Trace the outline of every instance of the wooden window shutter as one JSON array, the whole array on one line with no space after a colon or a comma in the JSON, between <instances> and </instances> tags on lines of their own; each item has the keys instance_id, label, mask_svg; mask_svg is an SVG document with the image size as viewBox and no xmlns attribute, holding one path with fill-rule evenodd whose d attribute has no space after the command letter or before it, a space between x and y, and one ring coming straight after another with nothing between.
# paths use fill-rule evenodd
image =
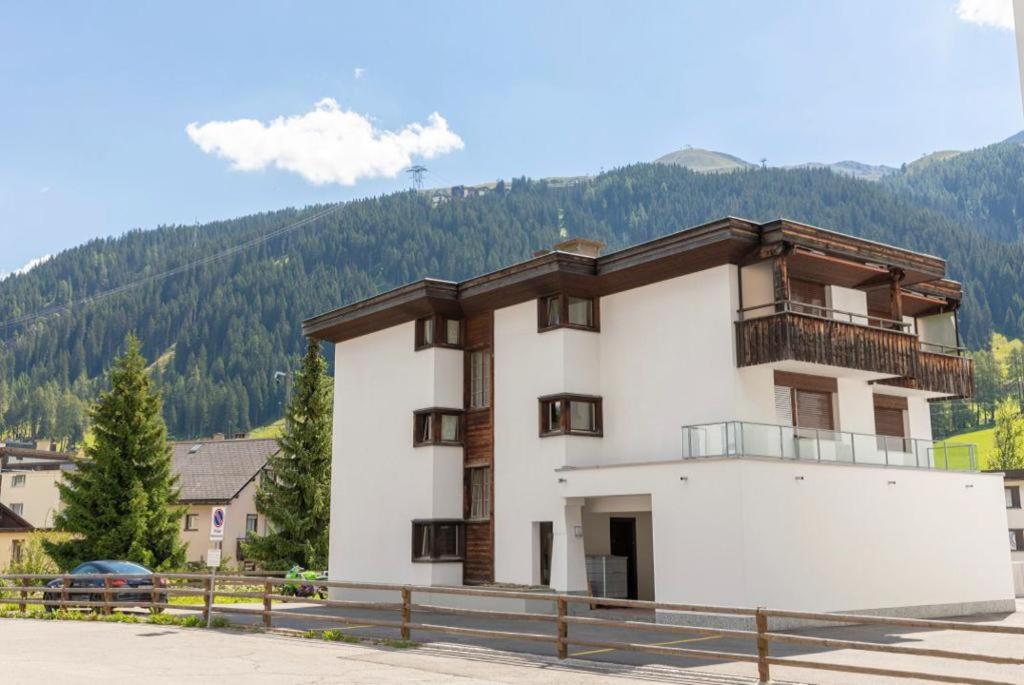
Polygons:
<instances>
[{"instance_id":1,"label":"wooden window shutter","mask_svg":"<svg viewBox=\"0 0 1024 685\"><path fill-rule=\"evenodd\" d=\"M875 432L880 435L901 437L905 437L903 410L876 406L874 409L875 421Z\"/></svg>"},{"instance_id":2,"label":"wooden window shutter","mask_svg":"<svg viewBox=\"0 0 1024 685\"><path fill-rule=\"evenodd\" d=\"M775 385L775 404L776 420L778 424L786 426L793 426L793 420L792 389L787 386Z\"/></svg>"},{"instance_id":3,"label":"wooden window shutter","mask_svg":"<svg viewBox=\"0 0 1024 685\"><path fill-rule=\"evenodd\" d=\"M832 397L830 393L813 391L797 390L796 395L796 425L800 427L825 430L833 430L834 426L832 407Z\"/></svg>"},{"instance_id":4,"label":"wooden window shutter","mask_svg":"<svg viewBox=\"0 0 1024 685\"><path fill-rule=\"evenodd\" d=\"M790 296L793 301L816 305L820 307L824 307L826 303L825 286L822 284L804 280L792 279L790 283Z\"/></svg>"}]
</instances>

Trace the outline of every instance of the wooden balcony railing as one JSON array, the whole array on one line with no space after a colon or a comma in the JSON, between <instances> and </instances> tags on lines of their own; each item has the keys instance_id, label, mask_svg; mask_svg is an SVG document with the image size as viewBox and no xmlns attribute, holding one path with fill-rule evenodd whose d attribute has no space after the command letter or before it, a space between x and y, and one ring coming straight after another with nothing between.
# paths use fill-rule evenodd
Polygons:
<instances>
[{"instance_id":1,"label":"wooden balcony railing","mask_svg":"<svg viewBox=\"0 0 1024 685\"><path fill-rule=\"evenodd\" d=\"M741 367L791 360L860 370L893 376L879 383L940 393L958 397L970 397L974 392L973 363L956 348L943 349L919 342L917 336L904 330L904 324L798 303L782 302L741 311L741 320L736 322L737 344L737 365ZM767 307L780 310L762 316Z\"/></svg>"},{"instance_id":2,"label":"wooden balcony railing","mask_svg":"<svg viewBox=\"0 0 1024 685\"><path fill-rule=\"evenodd\" d=\"M739 367L790 360L849 368L901 377L913 377L918 344L916 336L900 331L858 324L789 311L743 320L736 322L738 363Z\"/></svg>"}]
</instances>

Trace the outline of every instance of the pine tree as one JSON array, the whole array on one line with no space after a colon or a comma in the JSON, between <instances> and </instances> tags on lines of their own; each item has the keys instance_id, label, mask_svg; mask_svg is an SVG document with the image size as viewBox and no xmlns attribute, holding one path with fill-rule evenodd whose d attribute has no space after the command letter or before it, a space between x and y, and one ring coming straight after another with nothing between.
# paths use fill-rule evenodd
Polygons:
<instances>
[{"instance_id":1,"label":"pine tree","mask_svg":"<svg viewBox=\"0 0 1024 685\"><path fill-rule=\"evenodd\" d=\"M278 443L281 450L269 459L267 469L260 481L256 497L256 510L267 518L270 532L264 536L253 536L243 544L247 558L261 562L265 568L286 568L296 564L306 568L321 569L326 568L329 539L331 449L331 395L330 380L326 373L327 366L317 341L310 339L285 415L285 425Z\"/></svg>"},{"instance_id":2,"label":"pine tree","mask_svg":"<svg viewBox=\"0 0 1024 685\"><path fill-rule=\"evenodd\" d=\"M85 459L80 462L77 471L69 472L58 487L65 507L55 518L55 529L74 535L68 540L44 543L46 550L62 569L69 569L89 559L127 559L158 570L178 567L184 562L185 548L179 541L178 528L183 511L177 504L179 492L171 467L171 457L165 425L161 415L161 395L151 386L139 340L130 334L126 339L124 354L116 359L108 374L110 389L102 393L89 411L94 440L85 447Z\"/></svg>"},{"instance_id":3,"label":"pine tree","mask_svg":"<svg viewBox=\"0 0 1024 685\"><path fill-rule=\"evenodd\" d=\"M994 461L990 464L990 468L1003 471L1024 468L1024 445L1022 445L1022 436L1024 436L1024 426L1019 405L1013 397L1007 397L999 403L995 413L996 421L994 438L995 442Z\"/></svg>"}]
</instances>

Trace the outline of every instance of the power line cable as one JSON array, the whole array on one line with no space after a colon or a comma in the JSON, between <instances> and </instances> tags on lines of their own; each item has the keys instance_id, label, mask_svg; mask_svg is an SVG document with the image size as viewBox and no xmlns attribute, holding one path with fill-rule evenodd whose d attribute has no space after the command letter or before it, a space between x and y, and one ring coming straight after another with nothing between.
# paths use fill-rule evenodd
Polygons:
<instances>
[{"instance_id":1,"label":"power line cable","mask_svg":"<svg viewBox=\"0 0 1024 685\"><path fill-rule=\"evenodd\" d=\"M4 332L4 338L8 335L11 327L30 324L35 321L45 318L119 294L149 283L157 282L200 266L215 262L298 229L338 211L345 206L343 202L247 241L230 247L221 251L156 274L145 276L113 288L90 295L62 305L57 305L1 322L0 327Z\"/></svg>"}]
</instances>

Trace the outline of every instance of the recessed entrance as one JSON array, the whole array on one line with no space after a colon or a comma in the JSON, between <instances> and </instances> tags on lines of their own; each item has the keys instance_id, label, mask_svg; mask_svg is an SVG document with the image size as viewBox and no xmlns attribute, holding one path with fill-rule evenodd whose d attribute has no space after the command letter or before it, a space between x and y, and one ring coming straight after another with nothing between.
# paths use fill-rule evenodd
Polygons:
<instances>
[{"instance_id":1,"label":"recessed entrance","mask_svg":"<svg viewBox=\"0 0 1024 685\"><path fill-rule=\"evenodd\" d=\"M637 578L636 517L611 517L609 526L610 552L612 556L626 557L627 585L627 598L632 599L637 599Z\"/></svg>"}]
</instances>

